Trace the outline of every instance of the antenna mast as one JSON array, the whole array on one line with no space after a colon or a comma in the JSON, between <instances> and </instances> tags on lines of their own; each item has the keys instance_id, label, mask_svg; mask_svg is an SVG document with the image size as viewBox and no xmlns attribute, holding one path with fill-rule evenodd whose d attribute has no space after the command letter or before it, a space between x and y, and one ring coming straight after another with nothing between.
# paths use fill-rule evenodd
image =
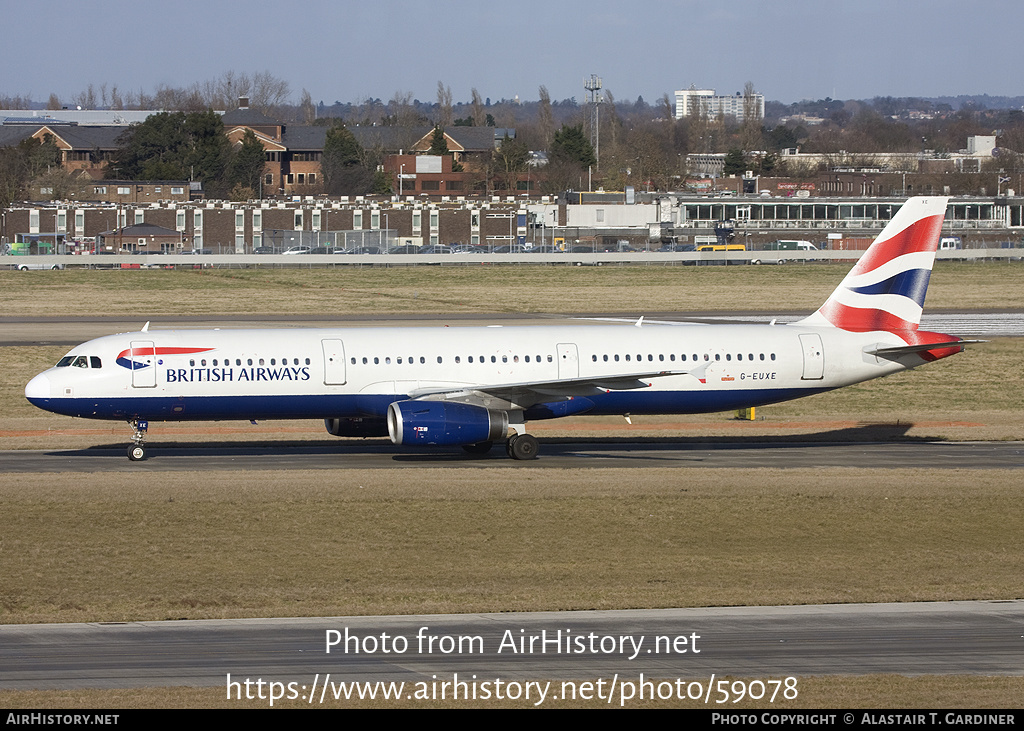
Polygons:
<instances>
[{"instance_id":1,"label":"antenna mast","mask_svg":"<svg viewBox=\"0 0 1024 731\"><path fill-rule=\"evenodd\" d=\"M599 166L600 155L599 154L599 106L603 99L601 94L602 82L601 78L592 73L590 79L584 79L584 87L587 92L586 103L592 106L591 127L591 143L594 149L595 157Z\"/></svg>"}]
</instances>

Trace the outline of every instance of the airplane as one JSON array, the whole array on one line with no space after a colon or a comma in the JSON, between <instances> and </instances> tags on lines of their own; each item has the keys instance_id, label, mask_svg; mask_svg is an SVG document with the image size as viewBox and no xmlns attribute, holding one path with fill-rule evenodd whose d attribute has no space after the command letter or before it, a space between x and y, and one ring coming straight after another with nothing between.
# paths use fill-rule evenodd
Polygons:
<instances>
[{"instance_id":1,"label":"airplane","mask_svg":"<svg viewBox=\"0 0 1024 731\"><path fill-rule=\"evenodd\" d=\"M168 331L150 330L100 337L76 347L25 386L26 399L41 409L76 417L127 421L133 429L128 458L145 460L148 421L323 419L329 434L348 437L389 436L394 445L462 448L481 455L502 441L511 459L536 459L539 441L526 431L528 422L574 415L629 415L707 413L776 403L847 386L916 367L961 352L968 340L918 329L948 197L915 197L906 201L828 299L814 314L790 324L708 324L626 321L555 326L402 327Z\"/></svg>"}]
</instances>

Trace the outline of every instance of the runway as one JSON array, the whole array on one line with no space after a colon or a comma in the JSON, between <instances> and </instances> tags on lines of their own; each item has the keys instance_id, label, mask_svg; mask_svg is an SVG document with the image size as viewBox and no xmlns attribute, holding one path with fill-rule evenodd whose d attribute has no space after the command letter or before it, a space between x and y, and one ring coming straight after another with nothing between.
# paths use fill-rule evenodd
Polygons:
<instances>
[{"instance_id":1,"label":"runway","mask_svg":"<svg viewBox=\"0 0 1024 731\"><path fill-rule=\"evenodd\" d=\"M464 681L598 679L638 682L639 677L696 681L706 688L711 678L727 675L770 680L826 674L857 675L873 673L996 675L1024 675L1024 600L1006 601L678 609L290 619L264 619L0 626L0 689L132 688L150 686L224 686L229 672L233 681L295 682L311 695L314 682L337 681L450 681L455 673Z\"/></svg>"},{"instance_id":2,"label":"runway","mask_svg":"<svg viewBox=\"0 0 1024 731\"><path fill-rule=\"evenodd\" d=\"M609 320L636 320L640 314L621 313L559 314L489 314L469 313L442 315L435 313L392 315L358 315L334 313L330 315L245 315L150 317L143 315L131 319L110 316L104 317L0 316L0 346L61 345L69 348L91 339L117 333L139 331L149 318L153 330L194 329L269 328L403 326L429 326L434 325L473 326L494 324L515 325L572 325L600 324ZM962 337L1024 337L1024 311L995 312L979 311L964 312L931 310L922 316L922 328L955 334ZM807 316L807 312L786 312L771 314L749 311L695 311L691 312L659 312L643 313L647 322L747 323L792 322Z\"/></svg>"},{"instance_id":3,"label":"runway","mask_svg":"<svg viewBox=\"0 0 1024 731\"><path fill-rule=\"evenodd\" d=\"M250 444L228 443L161 447L156 441L150 445L150 457L141 463L127 460L124 445L76 450L11 450L0 452L0 473L221 471L373 469L404 469L442 466L451 468L582 469L619 468L737 468L816 469L830 467L850 467L876 469L915 468L984 469L1024 469L1024 442L949 442L853 443L843 441L807 442L804 434L791 441L686 442L679 440L616 441L572 441L542 442L541 457L532 461L515 461L506 457L500 444L485 457L469 456L460 449L411 449L394 446L383 440L332 445L313 443Z\"/></svg>"}]
</instances>

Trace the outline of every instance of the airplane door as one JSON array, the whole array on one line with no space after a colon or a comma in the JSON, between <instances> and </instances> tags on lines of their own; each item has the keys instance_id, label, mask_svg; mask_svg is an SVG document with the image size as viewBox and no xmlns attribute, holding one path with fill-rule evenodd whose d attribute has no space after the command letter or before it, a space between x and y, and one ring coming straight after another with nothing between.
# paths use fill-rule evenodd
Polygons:
<instances>
[{"instance_id":1,"label":"airplane door","mask_svg":"<svg viewBox=\"0 0 1024 731\"><path fill-rule=\"evenodd\" d=\"M799 335L803 356L803 380L819 380L823 378L824 364L823 348L820 336L812 333Z\"/></svg>"},{"instance_id":2,"label":"airplane door","mask_svg":"<svg viewBox=\"0 0 1024 731\"><path fill-rule=\"evenodd\" d=\"M134 341L130 342L131 349L129 358L132 374L132 386L136 388L154 388L156 384L155 349L153 341Z\"/></svg>"},{"instance_id":3,"label":"airplane door","mask_svg":"<svg viewBox=\"0 0 1024 731\"><path fill-rule=\"evenodd\" d=\"M577 345L562 343L557 345L558 367L558 379L564 379L579 378L579 367Z\"/></svg>"},{"instance_id":4,"label":"airplane door","mask_svg":"<svg viewBox=\"0 0 1024 731\"><path fill-rule=\"evenodd\" d=\"M338 339L323 339L322 345L324 360L324 385L343 385L347 382L347 378L344 347L342 341Z\"/></svg>"}]
</instances>

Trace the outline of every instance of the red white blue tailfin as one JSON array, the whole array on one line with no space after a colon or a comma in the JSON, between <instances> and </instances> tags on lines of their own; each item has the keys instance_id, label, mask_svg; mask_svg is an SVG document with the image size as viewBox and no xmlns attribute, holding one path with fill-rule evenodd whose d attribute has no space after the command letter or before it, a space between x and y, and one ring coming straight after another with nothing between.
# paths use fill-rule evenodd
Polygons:
<instances>
[{"instance_id":1,"label":"red white blue tailfin","mask_svg":"<svg viewBox=\"0 0 1024 731\"><path fill-rule=\"evenodd\" d=\"M880 331L897 332L914 331L918 329L934 258L948 201L948 197L917 197L907 200L841 283L819 310L796 324L813 326L834 327L850 331Z\"/></svg>"}]
</instances>

